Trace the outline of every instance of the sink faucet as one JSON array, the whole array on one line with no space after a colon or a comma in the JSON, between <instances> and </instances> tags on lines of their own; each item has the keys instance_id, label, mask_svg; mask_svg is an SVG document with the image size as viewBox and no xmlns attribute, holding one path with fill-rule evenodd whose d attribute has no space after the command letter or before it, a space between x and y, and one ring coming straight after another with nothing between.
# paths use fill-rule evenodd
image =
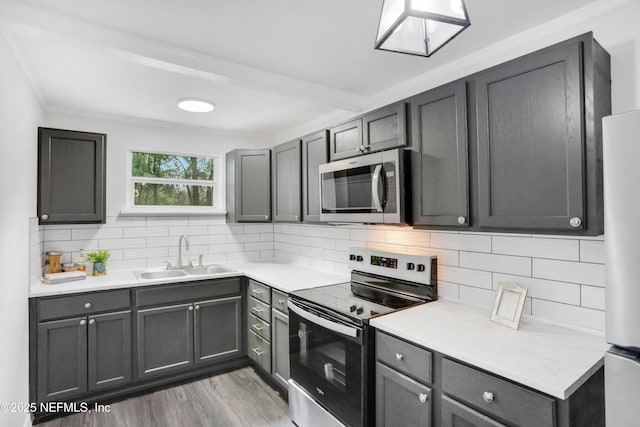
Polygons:
<instances>
[{"instance_id":1,"label":"sink faucet","mask_svg":"<svg viewBox=\"0 0 640 427\"><path fill-rule=\"evenodd\" d=\"M179 239L179 246L178 251L179 249L178 262L178 268L183 268L184 266L182 262L182 243L184 240L185 244L185 247L186 251L189 251L189 241L186 235L181 235Z\"/></svg>"}]
</instances>

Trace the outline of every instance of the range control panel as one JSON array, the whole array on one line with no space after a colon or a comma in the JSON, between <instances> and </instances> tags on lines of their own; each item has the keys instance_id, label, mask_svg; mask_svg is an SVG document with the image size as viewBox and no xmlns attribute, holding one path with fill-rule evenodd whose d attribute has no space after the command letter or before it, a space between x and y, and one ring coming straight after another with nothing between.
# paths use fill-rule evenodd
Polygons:
<instances>
[{"instance_id":1,"label":"range control panel","mask_svg":"<svg viewBox=\"0 0 640 427\"><path fill-rule=\"evenodd\" d=\"M349 249L349 265L351 269L370 273L383 275L399 279L429 284L436 280L432 276L432 269L435 277L436 263L436 257L420 255L390 253L363 248L353 247Z\"/></svg>"}]
</instances>

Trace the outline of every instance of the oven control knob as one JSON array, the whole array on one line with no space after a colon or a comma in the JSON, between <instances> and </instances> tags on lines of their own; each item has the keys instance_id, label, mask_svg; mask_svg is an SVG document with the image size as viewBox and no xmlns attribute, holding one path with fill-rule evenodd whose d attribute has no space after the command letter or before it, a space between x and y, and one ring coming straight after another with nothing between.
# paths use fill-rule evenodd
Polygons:
<instances>
[{"instance_id":1,"label":"oven control knob","mask_svg":"<svg viewBox=\"0 0 640 427\"><path fill-rule=\"evenodd\" d=\"M415 264L411 262L408 262L406 266L407 270L414 270L415 268Z\"/></svg>"},{"instance_id":2,"label":"oven control knob","mask_svg":"<svg viewBox=\"0 0 640 427\"><path fill-rule=\"evenodd\" d=\"M356 313L357 315L361 315L364 311L364 308L363 307L359 307L358 309L357 307Z\"/></svg>"},{"instance_id":3,"label":"oven control knob","mask_svg":"<svg viewBox=\"0 0 640 427\"><path fill-rule=\"evenodd\" d=\"M363 261L363 257L360 255L359 255L356 257L356 261L361 262Z\"/></svg>"},{"instance_id":4,"label":"oven control knob","mask_svg":"<svg viewBox=\"0 0 640 427\"><path fill-rule=\"evenodd\" d=\"M417 271L420 272L424 272L425 270L425 265L423 264L418 264L417 267Z\"/></svg>"},{"instance_id":5,"label":"oven control knob","mask_svg":"<svg viewBox=\"0 0 640 427\"><path fill-rule=\"evenodd\" d=\"M356 255L352 254L349 255L349 260L353 261L356 260Z\"/></svg>"},{"instance_id":6,"label":"oven control knob","mask_svg":"<svg viewBox=\"0 0 640 427\"><path fill-rule=\"evenodd\" d=\"M351 305L349 309L351 313L352 312L356 311L356 305L354 304L355 305Z\"/></svg>"}]
</instances>

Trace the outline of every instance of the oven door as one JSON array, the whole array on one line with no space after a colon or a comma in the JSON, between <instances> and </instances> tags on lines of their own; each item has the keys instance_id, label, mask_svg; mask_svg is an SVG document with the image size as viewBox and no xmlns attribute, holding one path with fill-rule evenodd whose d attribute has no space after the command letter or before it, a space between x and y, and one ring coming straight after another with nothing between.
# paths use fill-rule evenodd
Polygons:
<instances>
[{"instance_id":1,"label":"oven door","mask_svg":"<svg viewBox=\"0 0 640 427\"><path fill-rule=\"evenodd\" d=\"M291 379L298 384L321 405L344 423L351 426L362 426L364 416L363 337L363 329L334 318L311 306L289 299L290 373Z\"/></svg>"}]
</instances>

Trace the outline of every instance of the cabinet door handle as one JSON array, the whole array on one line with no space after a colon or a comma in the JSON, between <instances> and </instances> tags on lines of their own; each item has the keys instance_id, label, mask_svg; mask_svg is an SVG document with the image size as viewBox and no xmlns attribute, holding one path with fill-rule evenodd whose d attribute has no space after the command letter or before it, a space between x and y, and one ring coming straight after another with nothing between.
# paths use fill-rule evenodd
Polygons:
<instances>
[{"instance_id":1,"label":"cabinet door handle","mask_svg":"<svg viewBox=\"0 0 640 427\"><path fill-rule=\"evenodd\" d=\"M396 353L395 356L397 361L402 361L404 357L403 354L399 353Z\"/></svg>"},{"instance_id":2,"label":"cabinet door handle","mask_svg":"<svg viewBox=\"0 0 640 427\"><path fill-rule=\"evenodd\" d=\"M418 396L419 400L421 403L425 403L428 399L428 395L424 393L420 393Z\"/></svg>"},{"instance_id":3,"label":"cabinet door handle","mask_svg":"<svg viewBox=\"0 0 640 427\"><path fill-rule=\"evenodd\" d=\"M87 309L88 309L92 308L92 303L88 302L84 304L84 308Z\"/></svg>"},{"instance_id":4,"label":"cabinet door handle","mask_svg":"<svg viewBox=\"0 0 640 427\"><path fill-rule=\"evenodd\" d=\"M200 310L200 306L198 305L196 305L195 308L195 310Z\"/></svg>"},{"instance_id":5,"label":"cabinet door handle","mask_svg":"<svg viewBox=\"0 0 640 427\"><path fill-rule=\"evenodd\" d=\"M85 319L82 319L79 324L82 326L86 325L86 323L87 323Z\"/></svg>"},{"instance_id":6,"label":"cabinet door handle","mask_svg":"<svg viewBox=\"0 0 640 427\"><path fill-rule=\"evenodd\" d=\"M279 299L278 302L279 305L285 305L285 301L281 299Z\"/></svg>"},{"instance_id":7,"label":"cabinet door handle","mask_svg":"<svg viewBox=\"0 0 640 427\"><path fill-rule=\"evenodd\" d=\"M89 325L94 325L96 323L95 319L91 318L89 321Z\"/></svg>"},{"instance_id":8,"label":"cabinet door handle","mask_svg":"<svg viewBox=\"0 0 640 427\"><path fill-rule=\"evenodd\" d=\"M41 220L48 220L49 216L47 214L43 214L42 216L41 214Z\"/></svg>"},{"instance_id":9,"label":"cabinet door handle","mask_svg":"<svg viewBox=\"0 0 640 427\"><path fill-rule=\"evenodd\" d=\"M188 308L189 311L193 311L194 309L194 308L191 304Z\"/></svg>"},{"instance_id":10,"label":"cabinet door handle","mask_svg":"<svg viewBox=\"0 0 640 427\"><path fill-rule=\"evenodd\" d=\"M268 221L269 217L268 215L267 215L265 215L265 219L267 219Z\"/></svg>"},{"instance_id":11,"label":"cabinet door handle","mask_svg":"<svg viewBox=\"0 0 640 427\"><path fill-rule=\"evenodd\" d=\"M463 225L466 223L466 218L463 216L459 216L457 220L458 224Z\"/></svg>"},{"instance_id":12,"label":"cabinet door handle","mask_svg":"<svg viewBox=\"0 0 640 427\"><path fill-rule=\"evenodd\" d=\"M569 222L571 227L577 228L581 226L582 225L582 221L581 218L577 217L572 217Z\"/></svg>"},{"instance_id":13,"label":"cabinet door handle","mask_svg":"<svg viewBox=\"0 0 640 427\"><path fill-rule=\"evenodd\" d=\"M263 310L259 308L254 306L254 307L251 308L251 310L256 312L257 313L262 313Z\"/></svg>"},{"instance_id":14,"label":"cabinet door handle","mask_svg":"<svg viewBox=\"0 0 640 427\"><path fill-rule=\"evenodd\" d=\"M257 295L262 295L264 291L256 289L252 289L251 292Z\"/></svg>"},{"instance_id":15,"label":"cabinet door handle","mask_svg":"<svg viewBox=\"0 0 640 427\"><path fill-rule=\"evenodd\" d=\"M490 403L494 400L494 396L492 392L485 391L482 396L483 400L488 403Z\"/></svg>"},{"instance_id":16,"label":"cabinet door handle","mask_svg":"<svg viewBox=\"0 0 640 427\"><path fill-rule=\"evenodd\" d=\"M258 324L252 324L251 327L258 331L260 331L266 328L264 327L266 326L262 326Z\"/></svg>"},{"instance_id":17,"label":"cabinet door handle","mask_svg":"<svg viewBox=\"0 0 640 427\"><path fill-rule=\"evenodd\" d=\"M257 355L261 357L264 353L264 351L262 351L258 348L252 348L252 351Z\"/></svg>"}]
</instances>

